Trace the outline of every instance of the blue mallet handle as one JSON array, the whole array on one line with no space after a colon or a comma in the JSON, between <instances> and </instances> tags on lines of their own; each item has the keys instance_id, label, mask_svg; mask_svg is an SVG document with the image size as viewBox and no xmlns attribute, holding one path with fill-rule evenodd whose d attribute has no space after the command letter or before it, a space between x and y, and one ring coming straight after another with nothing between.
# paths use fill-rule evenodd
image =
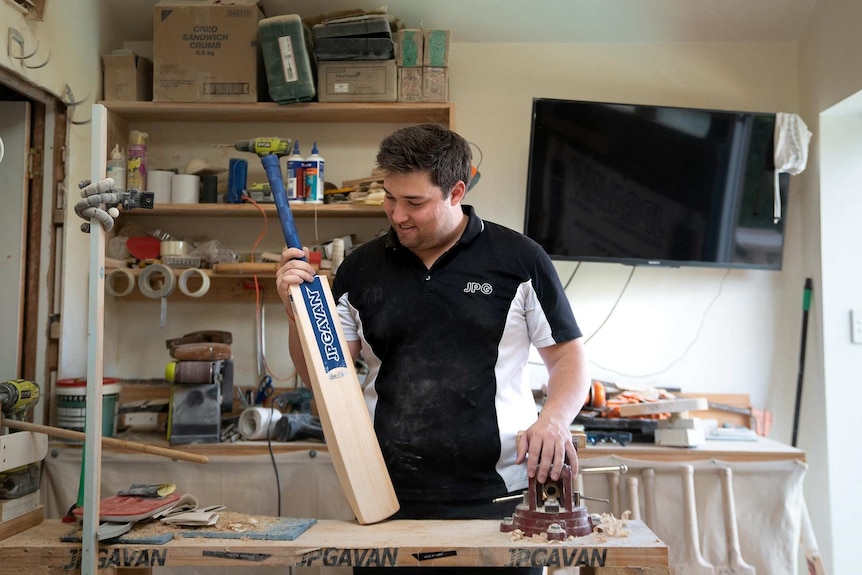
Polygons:
<instances>
[{"instance_id":1,"label":"blue mallet handle","mask_svg":"<svg viewBox=\"0 0 862 575\"><path fill-rule=\"evenodd\" d=\"M294 220L287 197L278 156L274 155L266 155L261 158L262 163L267 176L276 206L284 237L288 247L297 248L303 248L299 239Z\"/></svg>"}]
</instances>

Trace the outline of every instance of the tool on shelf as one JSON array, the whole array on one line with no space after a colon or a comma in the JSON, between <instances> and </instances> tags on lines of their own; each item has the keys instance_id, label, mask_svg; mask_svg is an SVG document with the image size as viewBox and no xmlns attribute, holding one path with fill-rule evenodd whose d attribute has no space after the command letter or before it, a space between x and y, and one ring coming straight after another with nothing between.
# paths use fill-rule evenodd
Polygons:
<instances>
[{"instance_id":1,"label":"tool on shelf","mask_svg":"<svg viewBox=\"0 0 862 575\"><path fill-rule=\"evenodd\" d=\"M214 147L232 147L238 151L250 152L262 157L267 155L286 156L291 153L293 143L291 139L275 137L258 137L253 139L238 140L232 144L215 144Z\"/></svg>"},{"instance_id":2,"label":"tool on shelf","mask_svg":"<svg viewBox=\"0 0 862 575\"><path fill-rule=\"evenodd\" d=\"M18 420L23 420L25 415L30 408L38 402L40 395L40 388L38 384L32 381L21 379L15 379L0 382L0 409L5 417Z\"/></svg>"},{"instance_id":3,"label":"tool on shelf","mask_svg":"<svg viewBox=\"0 0 862 575\"><path fill-rule=\"evenodd\" d=\"M40 483L40 467L38 462L44 457L45 452L28 453L24 443L29 444L29 438L25 438L23 434L10 434L2 438L2 445L0 445L0 501L8 499L16 499L37 491ZM33 381L22 379L14 379L0 382L0 412L5 420L25 421L29 413L40 398L40 386ZM13 450L20 450L19 456L11 457L7 454L7 449L14 454Z\"/></svg>"}]
</instances>

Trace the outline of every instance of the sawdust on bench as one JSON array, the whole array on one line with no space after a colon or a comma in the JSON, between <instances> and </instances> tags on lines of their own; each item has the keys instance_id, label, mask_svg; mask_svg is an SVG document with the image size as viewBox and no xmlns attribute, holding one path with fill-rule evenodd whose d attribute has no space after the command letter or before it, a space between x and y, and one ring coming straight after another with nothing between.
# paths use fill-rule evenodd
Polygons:
<instances>
[{"instance_id":1,"label":"sawdust on bench","mask_svg":"<svg viewBox=\"0 0 862 575\"><path fill-rule=\"evenodd\" d=\"M127 536L142 537L152 537L165 534L174 534L176 538L182 538L181 532L188 536L188 532L233 533L256 532L266 530L266 528L278 522L279 518L270 516L250 515L236 512L222 511L215 525L199 527L178 525L170 525L157 520L136 523Z\"/></svg>"}]
</instances>

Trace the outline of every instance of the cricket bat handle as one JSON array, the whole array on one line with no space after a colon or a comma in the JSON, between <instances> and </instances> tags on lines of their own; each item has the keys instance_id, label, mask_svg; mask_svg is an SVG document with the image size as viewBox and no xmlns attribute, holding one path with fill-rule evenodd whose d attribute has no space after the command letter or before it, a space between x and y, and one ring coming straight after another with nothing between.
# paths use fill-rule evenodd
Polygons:
<instances>
[{"instance_id":1,"label":"cricket bat handle","mask_svg":"<svg viewBox=\"0 0 862 575\"><path fill-rule=\"evenodd\" d=\"M303 248L299 239L294 220L287 198L287 193L285 188L278 155L267 155L261 157L261 159L273 196L285 240L288 247L297 248Z\"/></svg>"}]
</instances>

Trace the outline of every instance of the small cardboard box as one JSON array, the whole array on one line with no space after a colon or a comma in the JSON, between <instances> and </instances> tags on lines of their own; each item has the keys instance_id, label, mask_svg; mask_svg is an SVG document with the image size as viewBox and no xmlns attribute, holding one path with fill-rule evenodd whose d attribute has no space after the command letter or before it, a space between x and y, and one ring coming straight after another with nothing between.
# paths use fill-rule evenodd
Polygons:
<instances>
[{"instance_id":1,"label":"small cardboard box","mask_svg":"<svg viewBox=\"0 0 862 575\"><path fill-rule=\"evenodd\" d=\"M427 102L448 102L448 69L443 67L424 67L422 75L422 101Z\"/></svg>"},{"instance_id":2,"label":"small cardboard box","mask_svg":"<svg viewBox=\"0 0 862 575\"><path fill-rule=\"evenodd\" d=\"M263 16L256 0L159 0L154 9L154 71L153 100L164 102L257 102L263 77L260 62L261 58L258 43L258 22Z\"/></svg>"},{"instance_id":3,"label":"small cardboard box","mask_svg":"<svg viewBox=\"0 0 862 575\"><path fill-rule=\"evenodd\" d=\"M129 50L117 50L102 56L102 62L104 82L104 92L103 99L109 101L150 101L152 97L152 80L153 68L152 61Z\"/></svg>"},{"instance_id":4,"label":"small cardboard box","mask_svg":"<svg viewBox=\"0 0 862 575\"><path fill-rule=\"evenodd\" d=\"M398 67L398 102L422 102L423 67Z\"/></svg>"},{"instance_id":5,"label":"small cardboard box","mask_svg":"<svg viewBox=\"0 0 862 575\"><path fill-rule=\"evenodd\" d=\"M448 65L450 38L450 30L426 30L424 40L424 52L423 65L427 67L447 67Z\"/></svg>"},{"instance_id":6,"label":"small cardboard box","mask_svg":"<svg viewBox=\"0 0 862 575\"><path fill-rule=\"evenodd\" d=\"M402 29L397 32L396 53L396 64L400 67L421 67L423 64L423 57L424 35L422 30L416 29Z\"/></svg>"},{"instance_id":7,"label":"small cardboard box","mask_svg":"<svg viewBox=\"0 0 862 575\"><path fill-rule=\"evenodd\" d=\"M320 102L395 102L397 98L397 68L394 60L376 61L321 61L318 65L318 98Z\"/></svg>"}]
</instances>

